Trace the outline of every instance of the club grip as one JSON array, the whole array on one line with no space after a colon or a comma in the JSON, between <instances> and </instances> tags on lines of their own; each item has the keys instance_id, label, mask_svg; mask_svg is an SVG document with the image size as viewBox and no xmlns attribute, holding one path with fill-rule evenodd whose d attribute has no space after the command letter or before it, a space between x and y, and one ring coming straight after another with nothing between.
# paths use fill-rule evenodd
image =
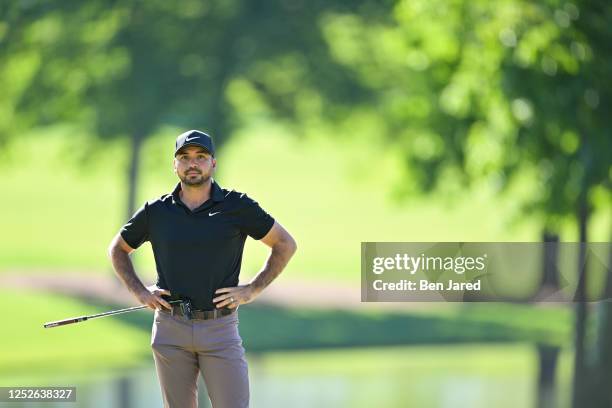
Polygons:
<instances>
[{"instance_id":1,"label":"club grip","mask_svg":"<svg viewBox=\"0 0 612 408\"><path fill-rule=\"evenodd\" d=\"M62 320L60 321L51 322L47 323L44 324L44 328L49 328L61 326L80 322L85 321L89 318L85 316L84 317L80 317Z\"/></svg>"}]
</instances>

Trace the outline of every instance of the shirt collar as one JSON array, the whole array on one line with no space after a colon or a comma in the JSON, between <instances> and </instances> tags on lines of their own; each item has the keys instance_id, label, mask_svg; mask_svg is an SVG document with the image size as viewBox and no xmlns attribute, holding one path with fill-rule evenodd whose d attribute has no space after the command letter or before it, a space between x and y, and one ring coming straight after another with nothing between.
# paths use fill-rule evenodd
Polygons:
<instances>
[{"instance_id":1,"label":"shirt collar","mask_svg":"<svg viewBox=\"0 0 612 408\"><path fill-rule=\"evenodd\" d=\"M211 197L214 202L219 202L223 201L225 197L223 193L221 188L215 180L213 179L211 187ZM174 197L175 202L182 203L179 193L181 190L181 183L179 182L174 189L172 193L173 199Z\"/></svg>"},{"instance_id":2,"label":"shirt collar","mask_svg":"<svg viewBox=\"0 0 612 408\"><path fill-rule=\"evenodd\" d=\"M218 202L220 202L224 200L225 196L221 188L216 182L214 179L212 185L211 189L212 191L211 197L212 196L213 201Z\"/></svg>"}]
</instances>

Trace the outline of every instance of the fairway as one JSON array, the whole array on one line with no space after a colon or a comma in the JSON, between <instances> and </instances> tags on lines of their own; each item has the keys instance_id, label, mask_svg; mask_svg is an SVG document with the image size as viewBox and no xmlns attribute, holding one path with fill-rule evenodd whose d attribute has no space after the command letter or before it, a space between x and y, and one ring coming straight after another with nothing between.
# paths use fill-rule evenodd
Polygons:
<instances>
[{"instance_id":1,"label":"fairway","mask_svg":"<svg viewBox=\"0 0 612 408\"><path fill-rule=\"evenodd\" d=\"M0 307L10 312L10 317L3 322L3 333L11 333L11 336L3 336L2 348L0 348L0 375L23 373L35 371L36 373L55 372L59 366L65 371L86 371L92 367L109 367L128 366L141 363L143 358L149 354L149 334L122 322L115 318L107 318L84 322L69 326L46 329L42 328L45 322L106 311L62 296L39 293L19 292L12 291L4 294L0 299ZM152 318L152 313L148 311L139 311L133 313L142 313ZM2 385L11 385L4 381Z\"/></svg>"},{"instance_id":2,"label":"fairway","mask_svg":"<svg viewBox=\"0 0 612 408\"><path fill-rule=\"evenodd\" d=\"M492 188L482 187L449 202L442 197L418 198L406 197L401 204L391 199L398 176L397 155L383 151L367 151L367 144L358 139L350 142L336 142L320 138L297 140L277 130L255 128L238 134L220 153L217 177L220 184L249 194L290 230L296 231L300 249L284 279L312 280L323 279L357 285L359 281L359 254L361 241L533 241L539 239L538 223L526 218L516 218L516 200L497 195ZM40 171L41 160L29 159L16 166L12 164L24 146L18 141L12 144L2 171L0 188L11 196L20 196L20 201L7 200L3 203L0 271L20 269L47 271L75 270L92 273L111 273L105 247L125 220L124 210L125 184L124 168L128 150L125 143L117 142L101 146L92 153L75 152L71 147L75 141L64 136L60 130L48 132L37 144L44 152L44 171ZM138 202L158 196L170 190L176 183L167 149L172 143L171 133L150 138L144 149ZM266 250L249 239L243 262L243 280L256 273L265 258ZM151 281L155 276L153 259L147 243L136 256L141 274ZM605 236L606 214L595 214L592 218L594 239ZM36 174L36 190L30 184L32 174ZM529 185L521 187L526 195Z\"/></svg>"}]
</instances>

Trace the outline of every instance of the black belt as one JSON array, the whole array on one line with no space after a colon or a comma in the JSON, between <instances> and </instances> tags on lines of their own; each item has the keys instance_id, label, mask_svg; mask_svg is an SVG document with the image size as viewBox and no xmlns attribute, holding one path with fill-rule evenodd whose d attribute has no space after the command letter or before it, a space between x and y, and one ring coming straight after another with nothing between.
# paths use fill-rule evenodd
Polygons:
<instances>
[{"instance_id":1,"label":"black belt","mask_svg":"<svg viewBox=\"0 0 612 408\"><path fill-rule=\"evenodd\" d=\"M216 319L234 313L236 309L228 308L223 308L212 310L207 310L191 309L190 311L186 311L184 307L180 304L172 304L172 310L169 312L163 309L164 312L186 317L190 319L199 320L205 320Z\"/></svg>"}]
</instances>

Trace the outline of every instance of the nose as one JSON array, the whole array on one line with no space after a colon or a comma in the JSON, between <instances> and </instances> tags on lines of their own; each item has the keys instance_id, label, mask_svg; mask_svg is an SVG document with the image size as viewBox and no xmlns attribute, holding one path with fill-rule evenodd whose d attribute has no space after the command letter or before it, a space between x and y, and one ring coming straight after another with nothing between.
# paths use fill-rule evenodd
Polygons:
<instances>
[{"instance_id":1,"label":"nose","mask_svg":"<svg viewBox=\"0 0 612 408\"><path fill-rule=\"evenodd\" d=\"M189 161L187 165L187 172L192 171L200 171L200 166L198 162Z\"/></svg>"}]
</instances>

